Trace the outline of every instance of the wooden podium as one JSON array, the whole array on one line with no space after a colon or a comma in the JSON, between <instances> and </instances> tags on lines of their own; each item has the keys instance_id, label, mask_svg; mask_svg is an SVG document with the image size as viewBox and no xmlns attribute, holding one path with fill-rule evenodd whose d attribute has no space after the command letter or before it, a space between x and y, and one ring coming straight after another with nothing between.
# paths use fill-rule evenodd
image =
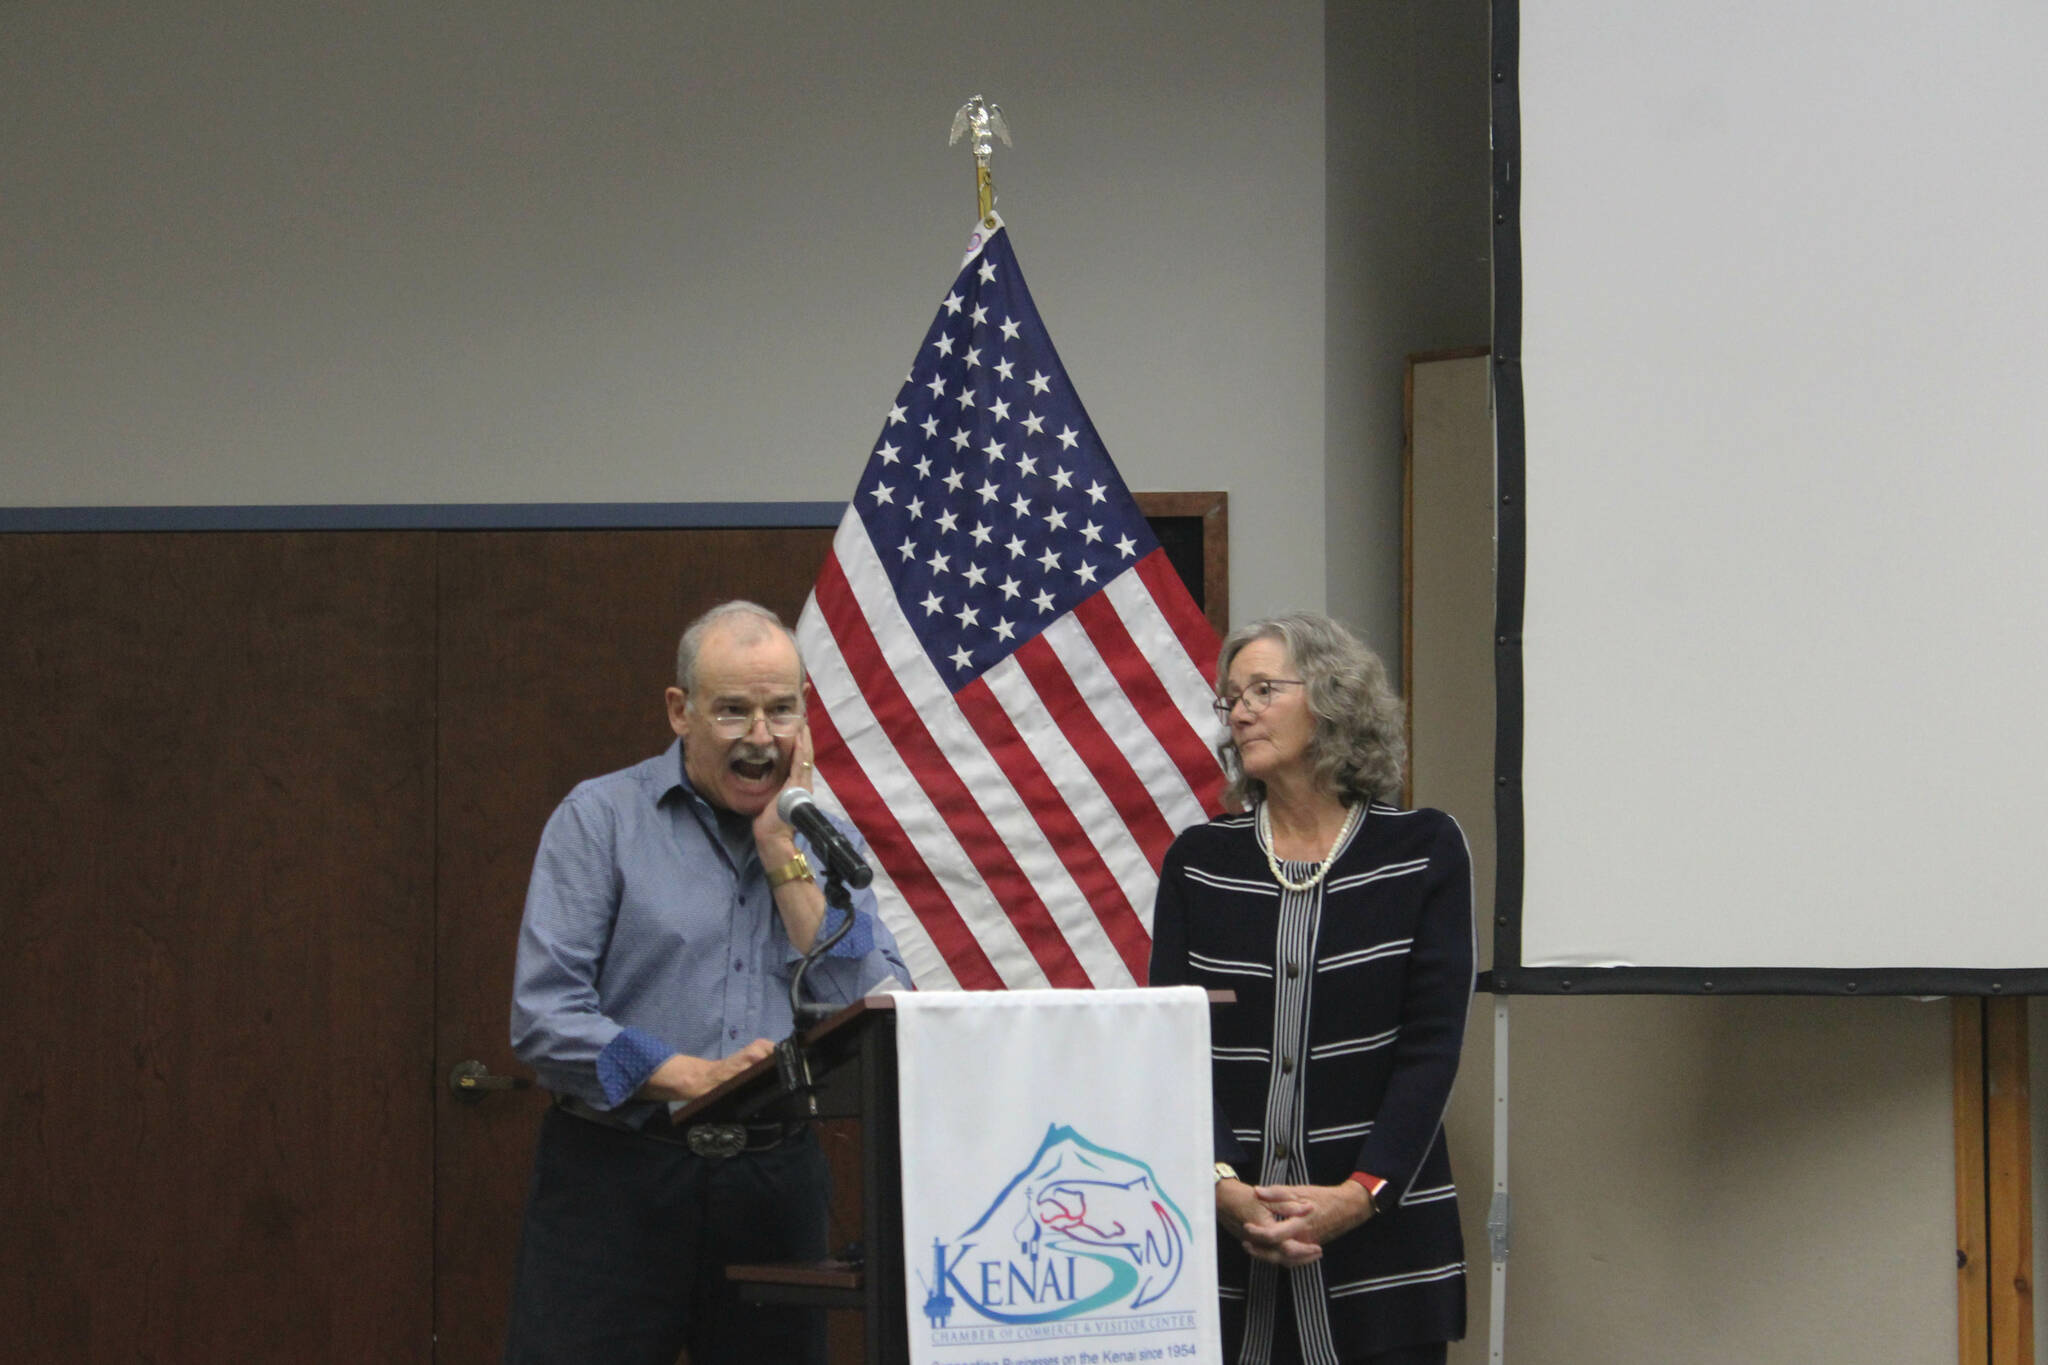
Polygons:
<instances>
[{"instance_id":1,"label":"wooden podium","mask_svg":"<svg viewBox=\"0 0 2048 1365\"><path fill-rule=\"evenodd\" d=\"M866 1365L898 1365L909 1360L902 1252L902 1214L895 1001L884 993L858 1001L802 1033L797 1041L810 1079L808 1089L791 1090L779 1057L759 1064L676 1112L677 1122L750 1122L835 1118L859 1118L861 1184L860 1243L864 1260L857 1265L839 1261L732 1266L726 1272L749 1301L861 1310Z\"/></svg>"}]
</instances>

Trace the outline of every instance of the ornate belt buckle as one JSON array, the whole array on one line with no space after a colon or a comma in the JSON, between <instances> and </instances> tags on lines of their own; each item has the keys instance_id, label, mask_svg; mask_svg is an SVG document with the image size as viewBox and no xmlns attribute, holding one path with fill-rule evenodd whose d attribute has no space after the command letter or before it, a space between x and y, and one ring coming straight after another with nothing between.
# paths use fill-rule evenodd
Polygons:
<instances>
[{"instance_id":1,"label":"ornate belt buckle","mask_svg":"<svg viewBox=\"0 0 2048 1365\"><path fill-rule=\"evenodd\" d=\"M745 1148L747 1136L745 1126L735 1123L702 1123L689 1126L685 1134L686 1144L692 1153L701 1157L720 1159L729 1158L742 1152Z\"/></svg>"}]
</instances>

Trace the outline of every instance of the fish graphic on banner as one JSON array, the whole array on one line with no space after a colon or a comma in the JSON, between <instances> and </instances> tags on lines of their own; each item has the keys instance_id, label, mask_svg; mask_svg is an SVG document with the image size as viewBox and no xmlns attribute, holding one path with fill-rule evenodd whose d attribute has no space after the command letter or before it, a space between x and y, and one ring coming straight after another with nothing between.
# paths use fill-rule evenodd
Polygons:
<instances>
[{"instance_id":1,"label":"fish graphic on banner","mask_svg":"<svg viewBox=\"0 0 2048 1365\"><path fill-rule=\"evenodd\" d=\"M934 1327L945 1326L956 1305L956 1295L985 1319L1012 1323L1050 1322L1110 1306L1146 1307L1165 1295L1182 1272L1193 1227L1144 1162L1090 1142L1069 1126L1050 1126L1036 1155L952 1247L935 1240L924 1310ZM1014 1251L1002 1245L999 1230L1006 1230Z\"/></svg>"}]
</instances>

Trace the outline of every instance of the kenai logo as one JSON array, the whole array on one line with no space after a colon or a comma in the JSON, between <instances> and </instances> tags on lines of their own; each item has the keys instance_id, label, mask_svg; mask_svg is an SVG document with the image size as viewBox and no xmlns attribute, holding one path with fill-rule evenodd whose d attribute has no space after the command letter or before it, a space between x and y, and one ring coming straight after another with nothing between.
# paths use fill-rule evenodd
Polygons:
<instances>
[{"instance_id":1,"label":"kenai logo","mask_svg":"<svg viewBox=\"0 0 2048 1365\"><path fill-rule=\"evenodd\" d=\"M1192 1225L1142 1161L1094 1144L1067 1125L1051 1125L1035 1157L1008 1184L983 1215L950 1246L934 1238L931 1273L918 1275L927 1292L923 1307L933 1329L944 1327L961 1302L985 1319L1014 1324L1050 1323L1127 1301L1133 1310L1155 1302L1173 1286L1183 1268Z\"/></svg>"}]
</instances>

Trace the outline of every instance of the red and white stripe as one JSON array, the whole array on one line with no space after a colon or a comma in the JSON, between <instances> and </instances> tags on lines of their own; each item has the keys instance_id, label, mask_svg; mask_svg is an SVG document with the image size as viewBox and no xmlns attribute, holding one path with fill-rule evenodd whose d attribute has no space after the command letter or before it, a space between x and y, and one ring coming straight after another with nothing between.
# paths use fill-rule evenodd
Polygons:
<instances>
[{"instance_id":1,"label":"red and white stripe","mask_svg":"<svg viewBox=\"0 0 2048 1365\"><path fill-rule=\"evenodd\" d=\"M819 797L858 826L875 856L880 907L920 988L1115 987L1144 981L1158 868L1173 835L1219 811L1222 776L1213 748L1221 733L1207 676L1218 641L1164 556L1155 549L959 694L952 694L903 614L860 518L849 508L796 630L809 675Z\"/></svg>"}]
</instances>

